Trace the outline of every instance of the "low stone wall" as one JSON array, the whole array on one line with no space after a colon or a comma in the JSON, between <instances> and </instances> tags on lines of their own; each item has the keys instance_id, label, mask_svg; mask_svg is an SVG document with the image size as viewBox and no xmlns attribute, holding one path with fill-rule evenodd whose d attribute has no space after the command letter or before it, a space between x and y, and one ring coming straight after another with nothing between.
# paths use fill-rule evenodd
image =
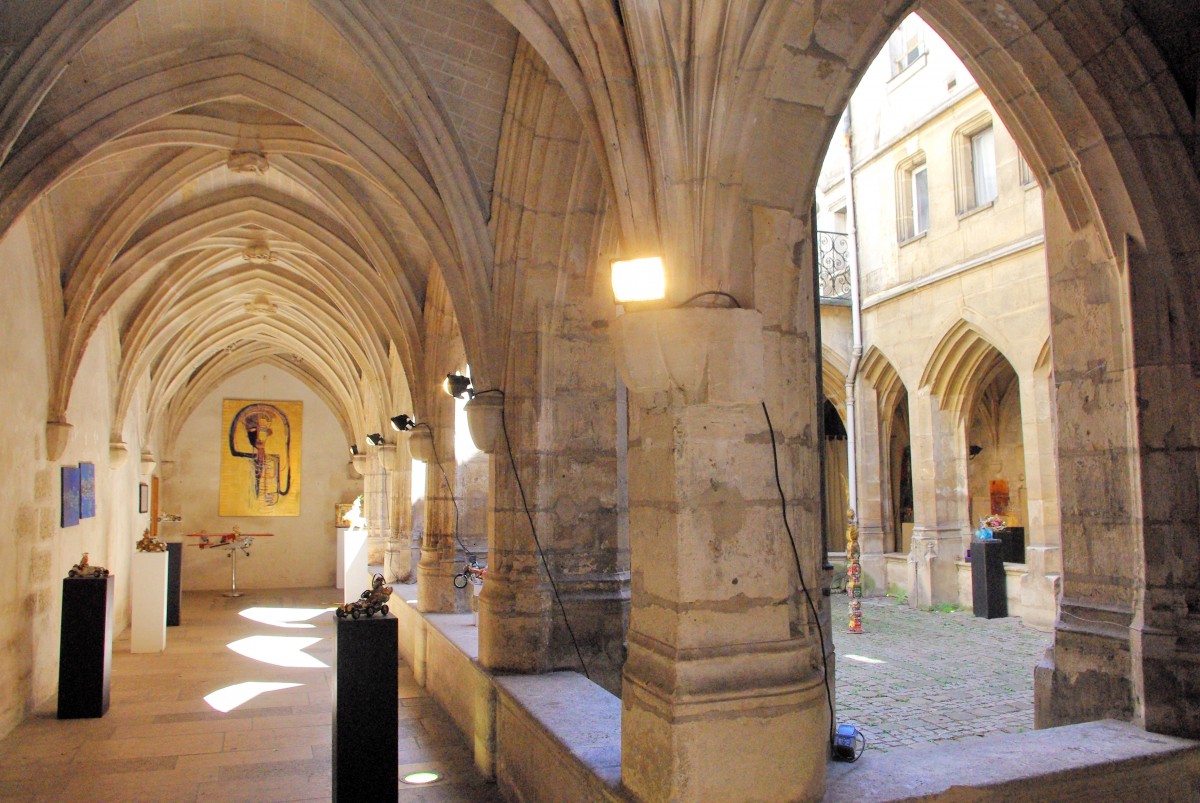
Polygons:
<instances>
[{"instance_id":1,"label":"low stone wall","mask_svg":"<svg viewBox=\"0 0 1200 803\"><path fill-rule=\"evenodd\" d=\"M473 747L476 768L488 778L495 779L508 799L523 801L624 800L620 786L621 705L619 698L575 672L560 672L541 675L494 676L478 664L478 632L472 614L420 614L416 609L415 587L397 586L398 598L409 601L392 606L399 621L399 655L413 668L415 678L443 708Z\"/></svg>"}]
</instances>

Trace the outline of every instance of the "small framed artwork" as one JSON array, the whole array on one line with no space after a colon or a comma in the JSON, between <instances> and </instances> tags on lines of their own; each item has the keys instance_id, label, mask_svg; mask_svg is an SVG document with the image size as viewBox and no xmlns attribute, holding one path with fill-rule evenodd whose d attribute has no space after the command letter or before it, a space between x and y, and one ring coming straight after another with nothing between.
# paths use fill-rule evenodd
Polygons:
<instances>
[{"instance_id":1,"label":"small framed artwork","mask_svg":"<svg viewBox=\"0 0 1200 803\"><path fill-rule=\"evenodd\" d=\"M149 513L150 492L149 485L145 483L140 483L138 489L138 513Z\"/></svg>"},{"instance_id":2,"label":"small framed artwork","mask_svg":"<svg viewBox=\"0 0 1200 803\"><path fill-rule=\"evenodd\" d=\"M80 510L79 515L80 519L95 517L96 513L95 486L95 467L93 463L82 461L79 465L80 485Z\"/></svg>"},{"instance_id":3,"label":"small framed artwork","mask_svg":"<svg viewBox=\"0 0 1200 803\"><path fill-rule=\"evenodd\" d=\"M349 521L346 519L346 515L350 512L353 506L351 503L335 503L335 528L346 528L351 526Z\"/></svg>"},{"instance_id":4,"label":"small framed artwork","mask_svg":"<svg viewBox=\"0 0 1200 803\"><path fill-rule=\"evenodd\" d=\"M80 471L78 466L62 466L61 471L61 527L65 528L79 524L80 516Z\"/></svg>"}]
</instances>

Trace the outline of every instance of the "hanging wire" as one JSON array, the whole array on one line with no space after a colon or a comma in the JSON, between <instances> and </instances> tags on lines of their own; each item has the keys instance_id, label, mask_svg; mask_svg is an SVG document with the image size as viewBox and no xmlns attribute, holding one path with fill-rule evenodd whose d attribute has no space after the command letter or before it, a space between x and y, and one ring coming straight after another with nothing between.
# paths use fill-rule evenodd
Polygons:
<instances>
[{"instance_id":1,"label":"hanging wire","mask_svg":"<svg viewBox=\"0 0 1200 803\"><path fill-rule=\"evenodd\" d=\"M584 675L590 680L590 674L575 635L541 544L516 463L507 428L505 412L502 407L501 414L501 425L507 452L524 510L530 525L531 531L540 560L551 586L553 595L561 613L573 647ZM502 398L506 398L504 392L498 388L476 392L476 396L491 393L499 394Z\"/></svg>"},{"instance_id":2,"label":"hanging wire","mask_svg":"<svg viewBox=\"0 0 1200 803\"><path fill-rule=\"evenodd\" d=\"M793 533L788 520L786 498L781 482L776 437L766 403L762 402L762 407L769 430L772 449L775 482L780 497L782 517L794 558L800 584L818 630L823 668L823 679L830 716L830 730L829 739L832 746L834 739L834 731L836 720L833 699L829 679L829 670L822 624L811 594L805 582L801 562Z\"/></svg>"},{"instance_id":3,"label":"hanging wire","mask_svg":"<svg viewBox=\"0 0 1200 803\"><path fill-rule=\"evenodd\" d=\"M713 296L718 297L722 297L731 301L734 307L741 309L742 305L735 296L727 292L721 291L707 291L696 294L679 304L677 308L687 307L693 302L705 297Z\"/></svg>"},{"instance_id":4,"label":"hanging wire","mask_svg":"<svg viewBox=\"0 0 1200 803\"><path fill-rule=\"evenodd\" d=\"M423 426L430 431L431 444L434 460L443 478L444 483L453 505L455 514L453 535L455 540L466 555L468 562L475 562L475 555L465 544L459 536L459 524L460 514L454 490L451 484L446 471L437 453L434 431L428 423L417 423L414 428Z\"/></svg>"}]
</instances>

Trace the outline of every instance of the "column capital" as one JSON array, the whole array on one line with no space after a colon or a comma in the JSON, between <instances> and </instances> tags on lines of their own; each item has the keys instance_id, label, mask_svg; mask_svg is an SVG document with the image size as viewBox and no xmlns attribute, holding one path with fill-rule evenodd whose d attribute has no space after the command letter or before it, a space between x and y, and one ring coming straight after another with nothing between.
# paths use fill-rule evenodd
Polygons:
<instances>
[{"instance_id":1,"label":"column capital","mask_svg":"<svg viewBox=\"0 0 1200 803\"><path fill-rule=\"evenodd\" d=\"M617 367L629 390L644 399L655 393L680 391L688 403L731 404L759 403L764 397L764 356L762 315L757 311L745 309L676 308L629 312L616 319L612 335Z\"/></svg>"}]
</instances>

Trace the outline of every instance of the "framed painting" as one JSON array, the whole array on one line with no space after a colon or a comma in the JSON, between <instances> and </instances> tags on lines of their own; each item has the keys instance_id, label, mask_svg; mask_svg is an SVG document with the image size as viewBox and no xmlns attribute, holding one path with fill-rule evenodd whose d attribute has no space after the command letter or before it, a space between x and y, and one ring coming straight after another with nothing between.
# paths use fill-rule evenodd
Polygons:
<instances>
[{"instance_id":1,"label":"framed painting","mask_svg":"<svg viewBox=\"0 0 1200 803\"><path fill-rule=\"evenodd\" d=\"M78 524L80 519L80 471L78 466L63 466L61 470L61 512L60 521L63 528L74 526Z\"/></svg>"},{"instance_id":2,"label":"framed painting","mask_svg":"<svg viewBox=\"0 0 1200 803\"><path fill-rule=\"evenodd\" d=\"M299 516L300 508L302 427L303 406L302 402L224 399L222 410L219 516Z\"/></svg>"},{"instance_id":3,"label":"framed painting","mask_svg":"<svg viewBox=\"0 0 1200 803\"><path fill-rule=\"evenodd\" d=\"M95 467L93 463L84 462L79 464L80 490L79 515L80 519L96 517L96 493Z\"/></svg>"},{"instance_id":4,"label":"framed painting","mask_svg":"<svg viewBox=\"0 0 1200 803\"><path fill-rule=\"evenodd\" d=\"M353 509L353 503L335 503L335 528L346 528L351 526L349 521L344 517Z\"/></svg>"},{"instance_id":5,"label":"framed painting","mask_svg":"<svg viewBox=\"0 0 1200 803\"><path fill-rule=\"evenodd\" d=\"M145 483L139 483L138 492L138 513L145 513L149 512L150 493L149 485Z\"/></svg>"}]
</instances>

